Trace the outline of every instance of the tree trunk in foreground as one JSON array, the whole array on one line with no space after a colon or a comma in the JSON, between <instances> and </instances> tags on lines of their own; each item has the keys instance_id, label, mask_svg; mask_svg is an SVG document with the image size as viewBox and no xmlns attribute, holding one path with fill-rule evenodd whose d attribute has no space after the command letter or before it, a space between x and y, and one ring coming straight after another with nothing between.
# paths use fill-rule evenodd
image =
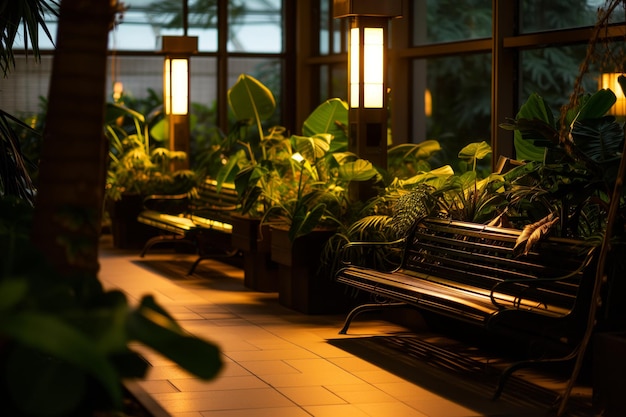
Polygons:
<instances>
[{"instance_id":1,"label":"tree trunk in foreground","mask_svg":"<svg viewBox=\"0 0 626 417\"><path fill-rule=\"evenodd\" d=\"M40 168L38 196L36 200L32 234L33 243L41 250L56 269L65 275L94 274L98 271L98 244L103 206L108 148L103 132L107 61L108 35L113 23L118 0L62 0L54 59L49 92L47 118L44 135Z\"/></svg>"}]
</instances>

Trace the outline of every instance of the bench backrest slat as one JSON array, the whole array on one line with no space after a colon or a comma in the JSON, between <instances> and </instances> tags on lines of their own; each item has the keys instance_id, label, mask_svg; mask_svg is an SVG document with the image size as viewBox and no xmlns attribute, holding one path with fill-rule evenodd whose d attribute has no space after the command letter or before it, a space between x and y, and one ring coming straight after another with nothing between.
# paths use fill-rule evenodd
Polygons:
<instances>
[{"instance_id":1,"label":"bench backrest slat","mask_svg":"<svg viewBox=\"0 0 626 417\"><path fill-rule=\"evenodd\" d=\"M581 266L586 262L590 244L572 239L548 238L538 244L530 253L519 255L513 250L520 231L437 219L426 219L416 226L408 240L401 269L404 273L439 282L445 285L467 288L471 291L484 293L496 288L501 297L522 297L530 303L545 304L564 311L573 310L582 285L590 285L584 274L589 272Z\"/></svg>"},{"instance_id":2,"label":"bench backrest slat","mask_svg":"<svg viewBox=\"0 0 626 417\"><path fill-rule=\"evenodd\" d=\"M209 210L213 209L218 210L235 210L240 203L238 195L233 184L223 183L218 193L217 188L217 184L215 180L207 179L197 188L197 195L192 202L192 209L202 209Z\"/></svg>"}]
</instances>

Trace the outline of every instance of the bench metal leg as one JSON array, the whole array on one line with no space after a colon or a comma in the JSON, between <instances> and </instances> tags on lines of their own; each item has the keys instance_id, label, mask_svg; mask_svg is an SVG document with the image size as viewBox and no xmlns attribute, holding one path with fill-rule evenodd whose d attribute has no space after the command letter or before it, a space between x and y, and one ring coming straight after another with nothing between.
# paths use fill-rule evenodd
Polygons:
<instances>
[{"instance_id":1,"label":"bench metal leg","mask_svg":"<svg viewBox=\"0 0 626 417\"><path fill-rule=\"evenodd\" d=\"M181 235L160 235L149 239L145 244L139 256L143 258L149 249L156 244L163 242L173 242L177 243L180 242L184 242L188 243L192 245L195 243L194 242Z\"/></svg>"},{"instance_id":2,"label":"bench metal leg","mask_svg":"<svg viewBox=\"0 0 626 417\"><path fill-rule=\"evenodd\" d=\"M517 362L510 365L504 370L500 376L497 388L493 396L493 400L497 400L503 392L505 384L510 376L516 371L522 368L541 364L552 363L565 362L574 359L576 353L578 349L575 350L575 351L563 357L553 358L538 359L534 359L523 361Z\"/></svg>"},{"instance_id":3,"label":"bench metal leg","mask_svg":"<svg viewBox=\"0 0 626 417\"><path fill-rule=\"evenodd\" d=\"M202 260L215 258L230 257L234 256L238 253L238 249L232 249L222 254L218 254L202 255L198 257L192 265L190 269L187 274L187 276L188 276L192 275L195 271L195 270L198 265Z\"/></svg>"},{"instance_id":4,"label":"bench metal leg","mask_svg":"<svg viewBox=\"0 0 626 417\"><path fill-rule=\"evenodd\" d=\"M360 305L352 309L345 320L343 328L339 332L339 334L347 334L347 331L353 319L358 315L363 312L368 311L373 311L380 310L388 308L404 308L409 306L405 303L401 302L390 302L388 303L371 303Z\"/></svg>"}]
</instances>

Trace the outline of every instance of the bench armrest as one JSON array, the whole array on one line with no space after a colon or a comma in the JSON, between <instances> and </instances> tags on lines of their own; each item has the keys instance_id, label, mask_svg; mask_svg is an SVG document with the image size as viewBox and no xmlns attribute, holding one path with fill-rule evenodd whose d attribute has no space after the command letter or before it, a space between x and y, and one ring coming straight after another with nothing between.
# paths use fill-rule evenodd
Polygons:
<instances>
[{"instance_id":1,"label":"bench armrest","mask_svg":"<svg viewBox=\"0 0 626 417\"><path fill-rule=\"evenodd\" d=\"M596 253L597 247L592 247L587 252L579 267L573 271L561 276L536 278L530 279L510 279L499 282L492 287L490 294L491 302L496 306L500 308L510 307L509 306L505 306L497 300L497 293L502 294L507 294L506 290L501 287L508 285L524 285L528 287L528 289L535 289L541 287L542 284L554 282L565 281L579 274L590 265ZM524 300L522 292L520 290L507 292L510 294L515 294L515 300L514 305L519 309Z\"/></svg>"},{"instance_id":2,"label":"bench armrest","mask_svg":"<svg viewBox=\"0 0 626 417\"><path fill-rule=\"evenodd\" d=\"M362 266L378 270L392 271L396 270L400 267L405 244L406 244L406 237L392 241L356 241L347 243L341 248L339 258L341 263L346 266L351 265Z\"/></svg>"}]
</instances>

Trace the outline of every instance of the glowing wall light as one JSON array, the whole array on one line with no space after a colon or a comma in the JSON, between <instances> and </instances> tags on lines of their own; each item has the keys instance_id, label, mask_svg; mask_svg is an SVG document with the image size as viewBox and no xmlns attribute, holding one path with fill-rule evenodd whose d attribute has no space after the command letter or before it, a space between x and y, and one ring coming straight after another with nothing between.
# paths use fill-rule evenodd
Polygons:
<instances>
[{"instance_id":1,"label":"glowing wall light","mask_svg":"<svg viewBox=\"0 0 626 417\"><path fill-rule=\"evenodd\" d=\"M613 107L609 110L609 114L617 116L626 116L626 98L620 85L617 79L624 74L620 73L602 73L600 79L600 89L610 89L616 96L617 100Z\"/></svg>"},{"instance_id":2,"label":"glowing wall light","mask_svg":"<svg viewBox=\"0 0 626 417\"><path fill-rule=\"evenodd\" d=\"M189 58L174 58L166 57L164 63L164 105L166 114L183 115L188 113L189 103Z\"/></svg>"}]
</instances>

